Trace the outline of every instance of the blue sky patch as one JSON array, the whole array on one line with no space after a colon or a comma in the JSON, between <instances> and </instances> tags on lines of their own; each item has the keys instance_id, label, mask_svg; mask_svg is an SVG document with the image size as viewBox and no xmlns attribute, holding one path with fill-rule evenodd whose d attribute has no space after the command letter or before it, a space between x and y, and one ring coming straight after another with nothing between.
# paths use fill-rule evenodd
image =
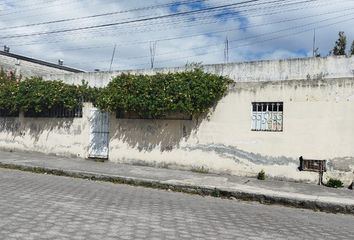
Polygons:
<instances>
[{"instance_id":1,"label":"blue sky patch","mask_svg":"<svg viewBox=\"0 0 354 240\"><path fill-rule=\"evenodd\" d=\"M182 6L186 6L187 7L191 10L196 10L201 9L207 7L205 3L203 2L198 2L184 3L177 2L173 4L169 7L170 12L175 13L179 12L179 8Z\"/></svg>"},{"instance_id":2,"label":"blue sky patch","mask_svg":"<svg viewBox=\"0 0 354 240\"><path fill-rule=\"evenodd\" d=\"M225 9L219 13L218 13L213 16L217 19L221 20L221 22L225 22L231 19L237 19L240 23L240 27L242 31L246 31L245 28L247 27L248 23L249 22L247 18L242 16L243 15L239 12L228 9Z\"/></svg>"}]
</instances>

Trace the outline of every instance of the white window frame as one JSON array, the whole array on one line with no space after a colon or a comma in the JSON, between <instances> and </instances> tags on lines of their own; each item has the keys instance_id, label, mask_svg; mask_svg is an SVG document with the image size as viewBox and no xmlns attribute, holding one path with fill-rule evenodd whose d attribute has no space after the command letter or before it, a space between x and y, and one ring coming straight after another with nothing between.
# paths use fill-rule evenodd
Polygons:
<instances>
[{"instance_id":1,"label":"white window frame","mask_svg":"<svg viewBox=\"0 0 354 240\"><path fill-rule=\"evenodd\" d=\"M252 119L251 130L254 131L280 132L284 131L283 130L283 109L284 105L283 102L252 102Z\"/></svg>"}]
</instances>

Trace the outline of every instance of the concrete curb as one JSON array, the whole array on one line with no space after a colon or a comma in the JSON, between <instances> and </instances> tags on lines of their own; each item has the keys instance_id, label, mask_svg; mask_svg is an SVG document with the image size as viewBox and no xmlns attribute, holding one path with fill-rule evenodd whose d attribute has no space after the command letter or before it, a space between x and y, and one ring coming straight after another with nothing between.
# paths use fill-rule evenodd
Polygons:
<instances>
[{"instance_id":1,"label":"concrete curb","mask_svg":"<svg viewBox=\"0 0 354 240\"><path fill-rule=\"evenodd\" d=\"M92 180L97 181L109 182L117 184L125 184L172 191L193 194L231 199L236 199L246 201L254 201L263 204L273 204L297 208L307 209L332 213L354 214L354 205L329 202L313 200L276 196L269 194L252 193L243 191L219 189L220 188L205 187L166 182L140 178L134 178L123 176L109 175L87 172L66 170L42 167L37 167L22 165L2 163L0 161L0 168L24 171L42 174L46 174Z\"/></svg>"}]
</instances>

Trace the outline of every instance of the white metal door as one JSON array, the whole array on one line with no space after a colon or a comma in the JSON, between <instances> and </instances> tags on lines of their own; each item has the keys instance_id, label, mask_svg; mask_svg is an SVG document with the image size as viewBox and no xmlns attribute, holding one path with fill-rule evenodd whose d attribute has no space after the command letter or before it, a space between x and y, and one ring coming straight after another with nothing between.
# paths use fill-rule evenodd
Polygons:
<instances>
[{"instance_id":1,"label":"white metal door","mask_svg":"<svg viewBox=\"0 0 354 240\"><path fill-rule=\"evenodd\" d=\"M89 120L90 124L90 137L89 154L89 158L93 158L108 159L109 149L109 116L107 112L102 112L98 109L94 108L90 110L90 116Z\"/></svg>"}]
</instances>

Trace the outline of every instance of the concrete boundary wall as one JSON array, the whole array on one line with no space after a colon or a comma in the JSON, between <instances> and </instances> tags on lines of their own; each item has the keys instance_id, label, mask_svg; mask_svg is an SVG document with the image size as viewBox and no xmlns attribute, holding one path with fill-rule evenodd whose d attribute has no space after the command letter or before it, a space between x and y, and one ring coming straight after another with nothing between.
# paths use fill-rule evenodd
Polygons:
<instances>
[{"instance_id":1,"label":"concrete boundary wall","mask_svg":"<svg viewBox=\"0 0 354 240\"><path fill-rule=\"evenodd\" d=\"M118 119L111 117L110 142L110 161L166 167L205 170L218 173L222 172L234 175L254 176L263 169L267 175L275 178L317 182L318 175L313 173L298 172L299 156L310 159L328 159L329 176L340 178L347 183L351 183L354 177L354 81L350 79L333 79L331 80L299 80L275 82L251 83L237 83L207 116L196 118L192 121L144 120ZM284 102L283 132L271 132L251 131L252 107L252 102Z\"/></svg>"},{"instance_id":2,"label":"concrete boundary wall","mask_svg":"<svg viewBox=\"0 0 354 240\"><path fill-rule=\"evenodd\" d=\"M229 77L237 82L281 81L290 80L317 79L350 78L354 78L354 57L334 56L322 58L304 58L280 60L256 61L225 64L203 65L204 70L208 72ZM88 73L66 74L51 74L44 77L44 79L51 80L62 80L67 83L74 84L80 84L82 80L88 81L91 86L101 87L106 86L113 77L122 73L141 74L154 74L158 72L162 73L184 71L189 68L183 67L177 68L158 68L153 70L149 69L111 72L96 72Z\"/></svg>"},{"instance_id":3,"label":"concrete boundary wall","mask_svg":"<svg viewBox=\"0 0 354 240\"><path fill-rule=\"evenodd\" d=\"M25 118L21 112L19 117L14 117L0 118L0 148L4 150L27 151L41 152L41 153L73 157L87 157L88 146L89 142L88 136L89 132L88 125L88 112L90 104L85 103L84 105L82 118Z\"/></svg>"},{"instance_id":4,"label":"concrete boundary wall","mask_svg":"<svg viewBox=\"0 0 354 240\"><path fill-rule=\"evenodd\" d=\"M285 81L235 83L226 96L212 109L208 115L195 117L191 120L155 120L133 119L117 119L114 113L110 114L109 141L109 161L132 164L213 172L244 176L254 176L263 169L269 177L300 181L317 182L317 173L298 172L298 157L328 160L328 172L325 176L339 178L348 184L354 179L354 81L351 77L340 79L291 80ZM30 118L0 118L0 148L25 151L35 151L58 155L87 157L89 146L89 114L92 104L84 104L83 118L65 119ZM282 132L265 132L251 131L252 111L252 102L280 102L284 103Z\"/></svg>"}]
</instances>

